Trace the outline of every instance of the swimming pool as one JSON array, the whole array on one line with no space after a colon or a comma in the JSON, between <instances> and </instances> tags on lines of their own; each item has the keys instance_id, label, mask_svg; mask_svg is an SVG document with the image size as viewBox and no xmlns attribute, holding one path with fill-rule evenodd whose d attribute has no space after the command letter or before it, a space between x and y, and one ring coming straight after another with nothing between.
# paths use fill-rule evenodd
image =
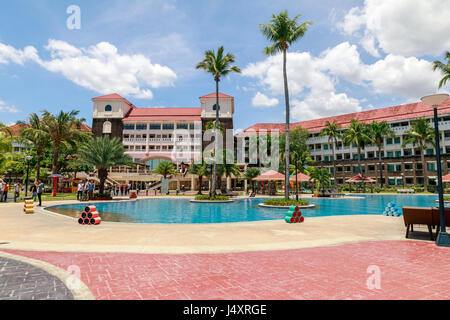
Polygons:
<instances>
[{"instance_id":1,"label":"swimming pool","mask_svg":"<svg viewBox=\"0 0 450 320\"><path fill-rule=\"evenodd\" d=\"M273 209L256 207L265 199L235 199L234 203L206 204L191 203L186 197L178 199L148 199L131 202L117 202L95 203L103 221L118 222L143 223L178 224L223 223L252 221L273 220L284 219L287 209ZM336 215L354 215L358 214L381 215L388 203L394 201L399 208L403 206L416 206L423 207L436 205L437 196L433 195L428 196L410 195L362 195L364 196L347 197L343 199L332 199L320 198L308 199L317 207L302 210L303 216L307 217L316 217ZM62 205L47 208L47 210L77 218L84 207L90 203Z\"/></svg>"}]
</instances>

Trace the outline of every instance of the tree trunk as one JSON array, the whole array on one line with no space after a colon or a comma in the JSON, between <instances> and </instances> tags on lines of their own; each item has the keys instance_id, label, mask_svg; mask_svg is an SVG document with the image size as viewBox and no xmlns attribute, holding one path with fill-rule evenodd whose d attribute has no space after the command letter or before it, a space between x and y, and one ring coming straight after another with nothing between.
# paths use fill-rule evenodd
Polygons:
<instances>
[{"instance_id":1,"label":"tree trunk","mask_svg":"<svg viewBox=\"0 0 450 320\"><path fill-rule=\"evenodd\" d=\"M216 194L216 190L217 170L217 166L219 151L219 141L218 143L219 133L218 129L219 121L219 79L216 79L216 113L215 134L215 158L213 170L212 189L212 194L213 198Z\"/></svg>"},{"instance_id":2,"label":"tree trunk","mask_svg":"<svg viewBox=\"0 0 450 320\"><path fill-rule=\"evenodd\" d=\"M381 147L379 144L378 149L378 153L379 151L378 155L379 161L380 177L380 185L382 189L383 187L383 166L381 152Z\"/></svg>"},{"instance_id":3,"label":"tree trunk","mask_svg":"<svg viewBox=\"0 0 450 320\"><path fill-rule=\"evenodd\" d=\"M286 114L286 129L285 135L286 139L285 152L285 161L286 165L285 172L285 198L288 199L290 194L289 189L290 185L289 184L290 173L289 175L290 153L290 113L289 94L287 74L287 67L286 69L287 61L287 49L283 49L283 65L284 87L285 92Z\"/></svg>"},{"instance_id":4,"label":"tree trunk","mask_svg":"<svg viewBox=\"0 0 450 320\"><path fill-rule=\"evenodd\" d=\"M334 141L332 144L333 160L333 166L334 182L334 183L335 188L337 184L336 175L336 159L334 145Z\"/></svg>"},{"instance_id":5,"label":"tree trunk","mask_svg":"<svg viewBox=\"0 0 450 320\"><path fill-rule=\"evenodd\" d=\"M42 151L38 151L37 154L36 172L36 181L40 180L40 175L41 159Z\"/></svg>"},{"instance_id":6,"label":"tree trunk","mask_svg":"<svg viewBox=\"0 0 450 320\"><path fill-rule=\"evenodd\" d=\"M100 194L104 194L104 187L106 179L107 179L108 173L107 169L99 169L98 171L99 181L100 179L99 186L99 192Z\"/></svg>"},{"instance_id":7,"label":"tree trunk","mask_svg":"<svg viewBox=\"0 0 450 320\"><path fill-rule=\"evenodd\" d=\"M53 156L52 167L52 174L57 174L58 172L58 167L59 149L60 145L59 144L55 144Z\"/></svg>"},{"instance_id":8,"label":"tree trunk","mask_svg":"<svg viewBox=\"0 0 450 320\"><path fill-rule=\"evenodd\" d=\"M423 173L424 191L427 192L428 185L427 176L428 176L426 163L425 160L425 153L424 155L425 149L423 148L421 148L421 158L422 164L423 170L422 168Z\"/></svg>"},{"instance_id":9,"label":"tree trunk","mask_svg":"<svg viewBox=\"0 0 450 320\"><path fill-rule=\"evenodd\" d=\"M199 187L198 194L201 195L202 193L202 182L203 176L200 175L199 178Z\"/></svg>"},{"instance_id":10,"label":"tree trunk","mask_svg":"<svg viewBox=\"0 0 450 320\"><path fill-rule=\"evenodd\" d=\"M358 164L359 172L361 175L363 179L362 184L362 189L364 190L362 190L365 194L365 187L364 178L364 174L362 170L361 161L361 148L359 145L357 149L358 151Z\"/></svg>"}]
</instances>

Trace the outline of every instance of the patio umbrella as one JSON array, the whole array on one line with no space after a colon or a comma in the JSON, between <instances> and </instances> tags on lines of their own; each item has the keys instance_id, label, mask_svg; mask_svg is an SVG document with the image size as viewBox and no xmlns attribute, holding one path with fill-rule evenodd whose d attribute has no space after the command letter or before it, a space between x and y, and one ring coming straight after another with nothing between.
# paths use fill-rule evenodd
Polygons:
<instances>
[{"instance_id":1,"label":"patio umbrella","mask_svg":"<svg viewBox=\"0 0 450 320\"><path fill-rule=\"evenodd\" d=\"M450 182L450 173L442 177L442 181L445 182Z\"/></svg>"},{"instance_id":2,"label":"patio umbrella","mask_svg":"<svg viewBox=\"0 0 450 320\"><path fill-rule=\"evenodd\" d=\"M302 173L298 173L297 176L297 180L295 175L294 175L290 177L290 181L307 182L310 180L310 176L306 175Z\"/></svg>"},{"instance_id":3,"label":"patio umbrella","mask_svg":"<svg viewBox=\"0 0 450 320\"><path fill-rule=\"evenodd\" d=\"M257 177L253 178L253 180L258 181L284 181L285 177L284 175L274 170L270 170L262 174Z\"/></svg>"},{"instance_id":4,"label":"patio umbrella","mask_svg":"<svg viewBox=\"0 0 450 320\"><path fill-rule=\"evenodd\" d=\"M368 183L374 183L377 181L369 177L364 177L360 174L357 175L347 180L346 181L346 182L351 183L361 182Z\"/></svg>"}]
</instances>

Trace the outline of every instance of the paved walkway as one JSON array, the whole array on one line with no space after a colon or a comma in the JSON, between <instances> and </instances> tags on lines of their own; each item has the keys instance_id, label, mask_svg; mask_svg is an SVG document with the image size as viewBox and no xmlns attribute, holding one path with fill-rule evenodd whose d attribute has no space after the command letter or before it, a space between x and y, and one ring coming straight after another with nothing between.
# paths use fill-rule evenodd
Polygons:
<instances>
[{"instance_id":1,"label":"paved walkway","mask_svg":"<svg viewBox=\"0 0 450 320\"><path fill-rule=\"evenodd\" d=\"M45 271L30 264L11 259L0 257L0 300L73 300L74 298L70 290L65 286L61 280Z\"/></svg>"},{"instance_id":2,"label":"paved walkway","mask_svg":"<svg viewBox=\"0 0 450 320\"><path fill-rule=\"evenodd\" d=\"M45 261L61 268L76 265L80 267L82 280L90 289L97 299L276 299L450 299L450 249L438 247L432 242L410 241L378 241L357 243L335 246L276 251L211 254L184 254L178 255L156 254L98 253L7 251L12 253Z\"/></svg>"}]
</instances>

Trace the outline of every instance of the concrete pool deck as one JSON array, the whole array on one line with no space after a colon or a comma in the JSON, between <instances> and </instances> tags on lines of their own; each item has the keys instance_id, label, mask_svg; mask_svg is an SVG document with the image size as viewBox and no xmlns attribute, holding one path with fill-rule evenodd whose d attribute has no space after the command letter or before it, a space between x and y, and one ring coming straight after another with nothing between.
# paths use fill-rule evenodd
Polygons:
<instances>
[{"instance_id":1,"label":"concrete pool deck","mask_svg":"<svg viewBox=\"0 0 450 320\"><path fill-rule=\"evenodd\" d=\"M46 211L42 208L36 208L35 215L24 215L22 203L0 205L0 249L60 251L69 252L104 252L177 254L190 253L215 253L282 250L324 246L332 246L358 242L388 240L405 240L405 229L402 217L388 217L380 215L356 215L307 218L304 224L288 224L281 220L211 224L140 224L105 222L97 226L80 226L75 219ZM61 202L46 202L46 206L62 204ZM79 203L75 201L65 201L64 204Z\"/></svg>"}]
</instances>

